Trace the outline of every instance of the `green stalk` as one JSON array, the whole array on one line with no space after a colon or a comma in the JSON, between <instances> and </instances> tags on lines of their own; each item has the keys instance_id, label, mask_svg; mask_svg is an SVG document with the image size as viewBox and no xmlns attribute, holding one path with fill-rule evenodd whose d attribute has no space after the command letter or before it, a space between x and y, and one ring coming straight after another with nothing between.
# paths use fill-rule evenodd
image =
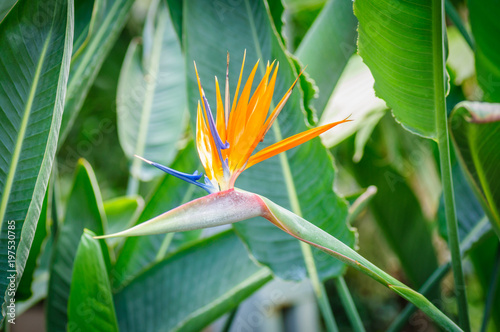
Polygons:
<instances>
[{"instance_id":1,"label":"green stalk","mask_svg":"<svg viewBox=\"0 0 500 332\"><path fill-rule=\"evenodd\" d=\"M436 125L443 190L448 237L448 243L451 254L452 266L458 305L459 319L459 324L466 332L470 331L470 325L467 304L465 284L460 253L458 231L452 177L450 158L449 136L446 106L445 72L444 35L445 31L444 18L444 0L433 0L433 21L432 19L433 43L434 87L435 91L434 103L436 115Z\"/></svg>"},{"instance_id":2,"label":"green stalk","mask_svg":"<svg viewBox=\"0 0 500 332\"><path fill-rule=\"evenodd\" d=\"M239 308L239 306L236 307L236 308L231 311L223 327L222 332L229 332L231 328L233 322Z\"/></svg>"},{"instance_id":3,"label":"green stalk","mask_svg":"<svg viewBox=\"0 0 500 332\"><path fill-rule=\"evenodd\" d=\"M355 305L348 288L343 277L342 276L333 279L341 301L346 311L348 317L355 332L364 332L365 330L361 319Z\"/></svg>"},{"instance_id":4,"label":"green stalk","mask_svg":"<svg viewBox=\"0 0 500 332\"><path fill-rule=\"evenodd\" d=\"M309 277L311 281L315 294L317 298L319 307L321 311L328 331L335 332L339 331L332 312L326 292L323 284L320 280L317 271L312 251L310 246L304 242L300 242Z\"/></svg>"},{"instance_id":5,"label":"green stalk","mask_svg":"<svg viewBox=\"0 0 500 332\"><path fill-rule=\"evenodd\" d=\"M483 319L481 328L480 332L486 332L489 320L491 314L491 310L493 305L493 301L495 297L496 289L498 284L498 280L500 275L500 246L497 250L496 260L494 265L490 282L488 289L488 292L485 305Z\"/></svg>"}]
</instances>

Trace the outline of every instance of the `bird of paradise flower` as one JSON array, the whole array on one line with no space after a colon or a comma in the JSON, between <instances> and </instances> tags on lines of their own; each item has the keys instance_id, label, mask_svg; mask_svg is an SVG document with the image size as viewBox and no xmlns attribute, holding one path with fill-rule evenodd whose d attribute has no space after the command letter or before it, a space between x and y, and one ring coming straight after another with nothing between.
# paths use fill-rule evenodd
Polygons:
<instances>
[{"instance_id":1,"label":"bird of paradise flower","mask_svg":"<svg viewBox=\"0 0 500 332\"><path fill-rule=\"evenodd\" d=\"M238 98L245 61L244 55L234 99L232 105L230 102L228 76L229 66L229 53L226 71L225 96L225 102L223 102L217 77L215 78L216 94L216 119L214 120L213 114L202 87L196 66L194 64L201 99L198 103L197 112L196 139L198 154L206 172L205 183L198 182L202 176L196 172L192 174L183 173L137 156L144 161L162 170L183 180L196 185L211 193L233 189L238 176L245 170L258 163L299 145L317 136L339 124L350 121L346 119L308 130L271 145L252 155L252 153L264 138L288 100L299 77L295 81L268 116L272 101L279 65L276 61L267 65L265 74L251 96L251 89L259 61L254 66Z\"/></svg>"},{"instance_id":2,"label":"bird of paradise flower","mask_svg":"<svg viewBox=\"0 0 500 332\"><path fill-rule=\"evenodd\" d=\"M235 222L258 216L264 216L280 228L290 233L269 209L270 201L261 196L234 188L236 179L243 171L256 164L308 141L339 124L351 121L346 119L307 130L271 145L252 155L258 144L262 142L292 93L301 73L270 113L279 65L276 61L267 64L265 73L252 95L251 91L259 60L254 66L244 85L241 84L246 55L245 52L235 93L232 104L230 100L229 85L229 53L227 59L225 90L225 97L223 102L217 77L215 81L216 93L216 115L215 119L201 84L196 66L194 63L200 96L197 108L196 143L199 156L206 172L203 182L198 181L204 176L196 171L192 174L181 172L138 156L135 156L169 174L206 190L210 195L197 199L124 231L102 237L132 236L183 231L216 226Z\"/></svg>"}]
</instances>

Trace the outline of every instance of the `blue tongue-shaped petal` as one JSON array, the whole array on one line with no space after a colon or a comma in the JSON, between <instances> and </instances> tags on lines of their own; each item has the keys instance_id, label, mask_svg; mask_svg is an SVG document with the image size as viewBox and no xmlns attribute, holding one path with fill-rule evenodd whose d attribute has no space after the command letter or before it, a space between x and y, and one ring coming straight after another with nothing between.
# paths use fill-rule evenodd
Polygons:
<instances>
[{"instance_id":1,"label":"blue tongue-shaped petal","mask_svg":"<svg viewBox=\"0 0 500 332\"><path fill-rule=\"evenodd\" d=\"M216 127L212 112L207 99L203 92L203 99L207 114L207 117L211 133L215 143L219 158L221 162L225 177L229 177L230 174L227 162L222 156L221 150L229 148L229 144L226 140L226 143L223 143L217 130Z\"/></svg>"},{"instance_id":2,"label":"blue tongue-shaped petal","mask_svg":"<svg viewBox=\"0 0 500 332\"><path fill-rule=\"evenodd\" d=\"M207 116L211 133L214 138L214 140L218 150L226 149L229 148L229 144L226 140L226 143L223 143L217 130L216 127L212 112L207 99L203 93L203 99L207 112Z\"/></svg>"},{"instance_id":3,"label":"blue tongue-shaped petal","mask_svg":"<svg viewBox=\"0 0 500 332\"><path fill-rule=\"evenodd\" d=\"M198 186L205 190L210 194L218 191L210 181L204 183L196 182L203 176L196 171L192 174L185 173L181 172L160 164L148 160L136 155L134 156L153 166L167 173L187 182Z\"/></svg>"}]
</instances>

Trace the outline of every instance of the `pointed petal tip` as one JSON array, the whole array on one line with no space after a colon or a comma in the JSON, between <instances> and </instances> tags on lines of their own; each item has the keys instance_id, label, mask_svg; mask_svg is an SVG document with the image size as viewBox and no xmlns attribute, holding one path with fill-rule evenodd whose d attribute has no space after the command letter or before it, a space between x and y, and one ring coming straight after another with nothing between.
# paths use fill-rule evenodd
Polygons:
<instances>
[{"instance_id":1,"label":"pointed petal tip","mask_svg":"<svg viewBox=\"0 0 500 332\"><path fill-rule=\"evenodd\" d=\"M146 159L140 156L134 154L134 158L135 157L151 165L153 162Z\"/></svg>"}]
</instances>

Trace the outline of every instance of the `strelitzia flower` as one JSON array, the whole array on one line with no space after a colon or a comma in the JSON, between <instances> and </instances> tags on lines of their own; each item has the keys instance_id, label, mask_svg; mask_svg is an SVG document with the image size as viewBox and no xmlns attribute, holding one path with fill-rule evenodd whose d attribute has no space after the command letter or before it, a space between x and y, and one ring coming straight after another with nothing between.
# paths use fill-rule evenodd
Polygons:
<instances>
[{"instance_id":1,"label":"strelitzia flower","mask_svg":"<svg viewBox=\"0 0 500 332\"><path fill-rule=\"evenodd\" d=\"M138 156L142 160L176 177L205 189L210 195L194 200L127 230L102 237L133 236L192 230L232 223L258 216L266 218L283 230L295 236L291 228L281 223L273 211L275 204L261 196L233 188L237 177L245 170L260 162L299 145L344 122L351 121L346 119L308 130L280 141L252 154L268 132L290 96L298 78L294 82L276 106L270 111L279 66L278 62L267 63L265 74L252 95L251 88L259 62L255 64L245 84L241 86L245 57L241 68L238 82L232 104L230 102L228 76L229 60L228 54L226 73L225 97L223 102L217 77L215 81L217 106L215 119L202 87L195 63L195 68L200 97L197 109L196 143L199 156L206 172L204 182L198 181L204 176L196 171L191 174L181 172Z\"/></svg>"},{"instance_id":2,"label":"strelitzia flower","mask_svg":"<svg viewBox=\"0 0 500 332\"><path fill-rule=\"evenodd\" d=\"M233 101L230 103L229 85L228 80L229 54L226 71L225 97L223 102L217 77L215 78L216 96L216 115L215 119L201 84L196 66L195 67L200 96L197 109L196 142L199 156L206 172L205 182L197 182L203 176L197 172L190 174L183 173L140 157L144 161L170 174L205 189L209 194L234 188L236 179L242 172L258 163L299 145L315 137L337 125L349 121L347 119L317 127L298 134L271 145L252 155L259 143L263 141L265 136L288 100L297 81L298 77L279 102L270 113L279 64L275 62L268 64L264 75L252 95L251 90L254 78L259 62L255 64L243 87L241 85L245 59L244 55L237 86ZM242 93L238 96L241 87Z\"/></svg>"}]
</instances>

